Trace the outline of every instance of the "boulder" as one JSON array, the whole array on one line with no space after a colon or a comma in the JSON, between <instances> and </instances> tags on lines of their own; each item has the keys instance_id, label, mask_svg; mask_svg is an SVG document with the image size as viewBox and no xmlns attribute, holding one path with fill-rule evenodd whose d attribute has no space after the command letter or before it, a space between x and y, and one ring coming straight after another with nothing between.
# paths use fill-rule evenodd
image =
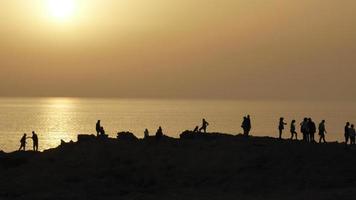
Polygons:
<instances>
[{"instance_id":1,"label":"boulder","mask_svg":"<svg viewBox=\"0 0 356 200\"><path fill-rule=\"evenodd\" d=\"M78 142L83 142L96 140L96 136L92 134L91 135L85 134L78 134L78 138L77 136Z\"/></svg>"},{"instance_id":2,"label":"boulder","mask_svg":"<svg viewBox=\"0 0 356 200\"><path fill-rule=\"evenodd\" d=\"M117 135L117 139L122 140L138 140L138 139L133 133L129 132L118 132Z\"/></svg>"}]
</instances>

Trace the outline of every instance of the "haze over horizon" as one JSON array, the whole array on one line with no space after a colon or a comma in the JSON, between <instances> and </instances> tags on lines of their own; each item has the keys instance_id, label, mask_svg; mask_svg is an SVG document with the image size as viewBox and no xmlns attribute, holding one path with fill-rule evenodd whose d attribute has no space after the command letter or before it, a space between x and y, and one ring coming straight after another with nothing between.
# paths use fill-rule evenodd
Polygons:
<instances>
[{"instance_id":1,"label":"haze over horizon","mask_svg":"<svg viewBox=\"0 0 356 200\"><path fill-rule=\"evenodd\" d=\"M50 0L2 0L0 4L0 96L59 96L86 97L199 98L253 99L320 100L356 100L356 93L352 91L356 86L356 58L354 54L356 50L356 1L312 0L289 1L281 0L193 0L150 0L65 0L71 3L58 10L56 2L49 5Z\"/></svg>"}]
</instances>

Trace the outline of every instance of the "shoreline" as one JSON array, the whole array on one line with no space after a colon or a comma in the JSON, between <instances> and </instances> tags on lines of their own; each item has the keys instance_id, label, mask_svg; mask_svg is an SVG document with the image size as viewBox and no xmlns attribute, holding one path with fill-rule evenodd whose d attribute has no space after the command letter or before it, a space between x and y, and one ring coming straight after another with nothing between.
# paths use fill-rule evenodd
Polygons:
<instances>
[{"instance_id":1,"label":"shoreline","mask_svg":"<svg viewBox=\"0 0 356 200\"><path fill-rule=\"evenodd\" d=\"M43 152L18 152L0 154L0 187L4 189L0 191L0 199L144 199L242 199L305 199L311 196L315 199L336 199L334 198L352 199L356 193L356 152L353 148L345 149L344 144L337 143L321 144L312 144L299 141L281 140L269 137L250 137L227 135L216 133L198 134L195 138L179 139L164 137L159 140L153 137L146 139L135 139L129 134L123 134L121 139L86 139L71 143L64 143L57 147Z\"/></svg>"}]
</instances>

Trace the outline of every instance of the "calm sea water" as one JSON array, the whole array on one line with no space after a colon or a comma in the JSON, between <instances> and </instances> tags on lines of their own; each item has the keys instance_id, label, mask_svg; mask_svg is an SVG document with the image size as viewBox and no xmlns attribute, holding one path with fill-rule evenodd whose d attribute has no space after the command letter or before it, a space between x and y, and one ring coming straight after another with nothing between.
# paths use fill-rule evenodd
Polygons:
<instances>
[{"instance_id":1,"label":"calm sea water","mask_svg":"<svg viewBox=\"0 0 356 200\"><path fill-rule=\"evenodd\" d=\"M242 132L240 127L243 115L250 114L252 118L252 135L261 136L271 136L276 137L279 117L284 116L288 124L294 118L299 123L304 116L311 116L318 124L321 119L327 120L327 140L342 140L344 123L349 120L356 123L356 108L354 103L350 102L294 102L272 101L232 101L210 100L205 101L199 100L157 100L135 99L96 99L74 98L0 98L0 150L8 151L18 150L20 137L26 132L30 137L32 129L38 133L40 142L40 150L56 147L60 144L60 140L75 141L78 133L95 133L95 124L98 119L102 120L102 124L111 137L115 137L118 131L130 131L142 138L145 127L149 129L151 134L155 132L158 126L162 126L165 134L176 137L184 130L191 129L200 124L203 117L207 119L210 124L208 131L224 132L234 134ZM291 136L287 128L284 135L285 139ZM28 149L32 144L32 140L28 139Z\"/></svg>"}]
</instances>

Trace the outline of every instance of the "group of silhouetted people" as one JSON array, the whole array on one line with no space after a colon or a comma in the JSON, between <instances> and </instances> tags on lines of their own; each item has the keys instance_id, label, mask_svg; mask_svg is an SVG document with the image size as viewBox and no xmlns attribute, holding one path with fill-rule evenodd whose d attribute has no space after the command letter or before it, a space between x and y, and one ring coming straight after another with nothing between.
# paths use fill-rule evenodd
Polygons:
<instances>
[{"instance_id":1,"label":"group of silhouetted people","mask_svg":"<svg viewBox=\"0 0 356 200\"><path fill-rule=\"evenodd\" d=\"M207 132L207 128L209 125L209 124L204 117L202 120L202 124L200 128L198 127L200 126L196 126L194 130L193 131L193 132L198 133L204 132L205 133Z\"/></svg>"},{"instance_id":2,"label":"group of silhouetted people","mask_svg":"<svg viewBox=\"0 0 356 200\"><path fill-rule=\"evenodd\" d=\"M319 124L317 129L315 122L311 118L304 118L300 125L300 132L302 133L303 141L308 142L315 142L315 135L318 129L319 143L326 143L325 134L327 133L325 125L325 120L322 120ZM350 142L351 145L355 144L356 132L354 125L347 122L344 129L345 143L347 146ZM27 137L25 132L20 141L20 146L19 150L26 150L26 139L31 138L33 142L33 150L38 152L38 135L33 130L32 137ZM251 129L251 119L249 115L243 117L242 125L243 133L244 136L249 136ZM206 133L209 123L203 117L201 127L196 126L193 132L198 133ZM293 139L298 140L298 135L296 127L296 120L292 120L290 124L290 132L291 136L290 139L293 140ZM283 117L280 117L278 125L279 139L282 139L282 135L284 130L287 123L285 122ZM107 136L103 127L99 119L96 124L96 131L98 137ZM164 136L163 131L161 125L157 130L155 135L156 139L160 139ZM148 129L145 129L144 133L144 137L146 140L149 136L149 132Z\"/></svg>"},{"instance_id":3,"label":"group of silhouetted people","mask_svg":"<svg viewBox=\"0 0 356 200\"><path fill-rule=\"evenodd\" d=\"M302 122L300 124L300 133L301 131L303 137L303 141L310 142L315 142L315 135L317 131L317 128L315 122L310 118L304 118ZM319 124L318 129L319 139L319 143L323 142L326 143L325 136L326 132L327 133L325 125L325 120L322 120ZM285 129L285 125L287 125L288 124L284 122L284 118L282 116L279 120L278 128L279 132L279 139L283 138L282 137L283 130ZM296 124L296 120L292 120L290 126L290 131L291 135L290 139L296 138L295 139L297 140Z\"/></svg>"},{"instance_id":4,"label":"group of silhouetted people","mask_svg":"<svg viewBox=\"0 0 356 200\"><path fill-rule=\"evenodd\" d=\"M31 138L33 142L33 151L38 151L38 136L33 130L32 133L32 137L27 137L27 135L25 132L24 134L20 140L20 146L19 151L21 150L25 151L26 149L26 143L27 143L26 139Z\"/></svg>"},{"instance_id":5,"label":"group of silhouetted people","mask_svg":"<svg viewBox=\"0 0 356 200\"><path fill-rule=\"evenodd\" d=\"M354 124L350 124L350 122L347 122L345 126L344 132L345 140L345 145L348 145L349 141L351 145L354 145L355 143L355 139L356 133L355 129Z\"/></svg>"},{"instance_id":6,"label":"group of silhouetted people","mask_svg":"<svg viewBox=\"0 0 356 200\"><path fill-rule=\"evenodd\" d=\"M161 126L160 125L156 132L155 137L157 139L161 139L164 135L163 130ZM144 139L148 139L150 137L149 132L150 131L146 128L144 132Z\"/></svg>"}]
</instances>

